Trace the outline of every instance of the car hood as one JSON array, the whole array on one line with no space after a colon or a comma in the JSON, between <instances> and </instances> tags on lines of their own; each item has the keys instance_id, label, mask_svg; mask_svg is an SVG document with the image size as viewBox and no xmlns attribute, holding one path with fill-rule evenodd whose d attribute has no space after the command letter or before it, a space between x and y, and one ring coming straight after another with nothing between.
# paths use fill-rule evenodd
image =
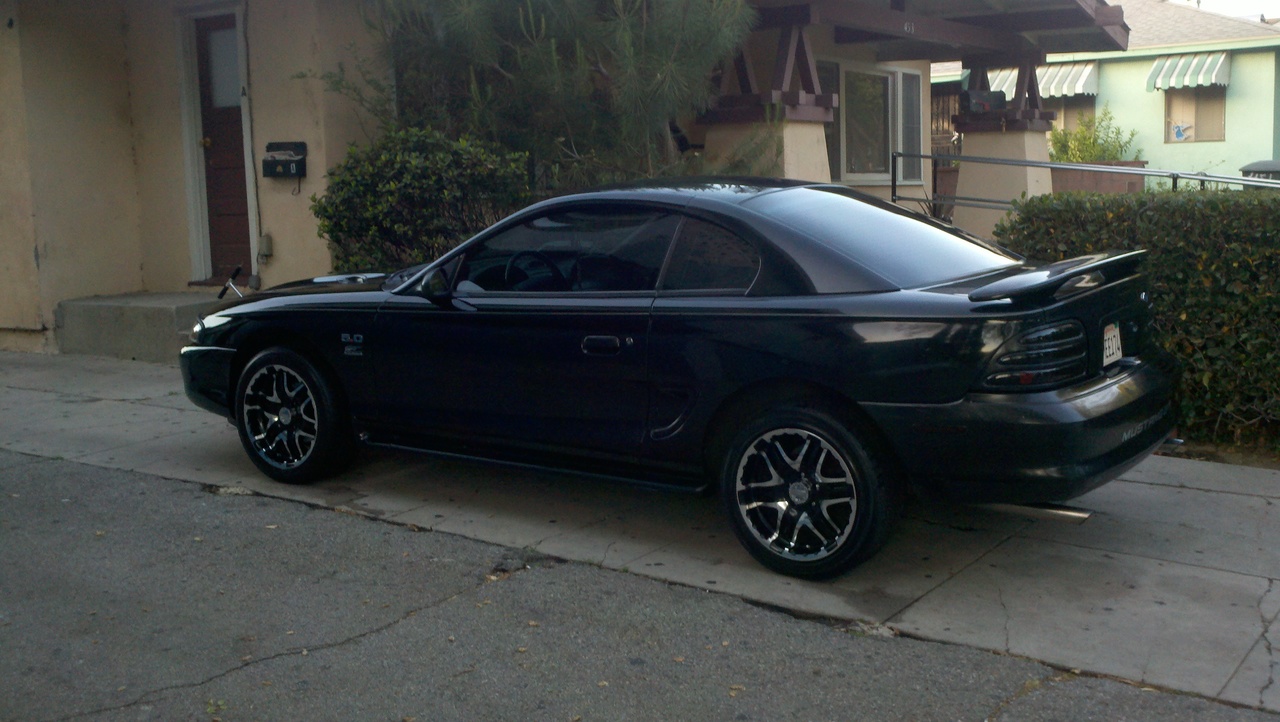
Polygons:
<instances>
[{"instance_id":1,"label":"car hood","mask_svg":"<svg viewBox=\"0 0 1280 722\"><path fill-rule=\"evenodd\" d=\"M366 273L339 274L322 276L290 282L267 289L267 293L276 292L329 292L349 290L351 286L366 286L379 284L388 275L384 273Z\"/></svg>"},{"instance_id":2,"label":"car hood","mask_svg":"<svg viewBox=\"0 0 1280 722\"><path fill-rule=\"evenodd\" d=\"M296 299L302 301L304 297L325 296L332 296L380 291L383 279L388 275L383 273L353 273L322 276L289 282L238 298L224 299L212 308L210 312L219 312L241 307L260 306L266 301Z\"/></svg>"}]
</instances>

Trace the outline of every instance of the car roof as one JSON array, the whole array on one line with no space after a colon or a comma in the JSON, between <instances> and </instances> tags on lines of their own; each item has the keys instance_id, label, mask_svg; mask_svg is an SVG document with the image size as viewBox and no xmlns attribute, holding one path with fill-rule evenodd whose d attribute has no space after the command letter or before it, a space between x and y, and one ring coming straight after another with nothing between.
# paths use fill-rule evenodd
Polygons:
<instances>
[{"instance_id":1,"label":"car roof","mask_svg":"<svg viewBox=\"0 0 1280 722\"><path fill-rule=\"evenodd\" d=\"M731 176L689 177L646 179L603 186L558 197L557 201L572 200L659 200L670 202L676 197L689 201L696 199L736 205L762 194L782 189L818 185L811 182L789 179Z\"/></svg>"}]
</instances>

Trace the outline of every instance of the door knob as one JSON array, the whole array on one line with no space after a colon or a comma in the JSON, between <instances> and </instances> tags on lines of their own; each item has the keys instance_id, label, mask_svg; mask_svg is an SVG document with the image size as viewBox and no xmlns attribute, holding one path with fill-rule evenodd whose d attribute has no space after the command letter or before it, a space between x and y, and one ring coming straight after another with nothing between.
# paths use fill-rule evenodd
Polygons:
<instances>
[{"instance_id":1,"label":"door knob","mask_svg":"<svg viewBox=\"0 0 1280 722\"><path fill-rule=\"evenodd\" d=\"M200 142L202 146L206 149L210 148L212 144L211 138L205 136Z\"/></svg>"}]
</instances>

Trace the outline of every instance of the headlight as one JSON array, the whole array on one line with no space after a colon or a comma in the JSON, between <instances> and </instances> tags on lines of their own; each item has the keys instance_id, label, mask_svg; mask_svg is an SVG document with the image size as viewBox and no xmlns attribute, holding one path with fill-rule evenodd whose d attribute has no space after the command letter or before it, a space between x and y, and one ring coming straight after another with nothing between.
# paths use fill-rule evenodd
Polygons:
<instances>
[{"instance_id":1,"label":"headlight","mask_svg":"<svg viewBox=\"0 0 1280 722\"><path fill-rule=\"evenodd\" d=\"M192 342L195 342L197 337L202 331L223 325L231 321L231 317L221 316L214 313L209 316L202 318L193 326L190 336Z\"/></svg>"}]
</instances>

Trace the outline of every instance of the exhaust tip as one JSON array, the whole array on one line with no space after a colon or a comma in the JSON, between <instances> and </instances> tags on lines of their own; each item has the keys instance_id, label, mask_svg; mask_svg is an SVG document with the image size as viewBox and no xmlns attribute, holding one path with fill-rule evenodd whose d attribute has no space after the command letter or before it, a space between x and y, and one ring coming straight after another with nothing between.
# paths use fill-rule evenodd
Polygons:
<instances>
[{"instance_id":1,"label":"exhaust tip","mask_svg":"<svg viewBox=\"0 0 1280 722\"><path fill-rule=\"evenodd\" d=\"M1003 513L1008 513L1035 519L1051 520L1070 523L1078 525L1087 521L1094 514L1092 510L1052 503L1038 503L1034 504L992 504L980 505L984 508Z\"/></svg>"}]
</instances>

